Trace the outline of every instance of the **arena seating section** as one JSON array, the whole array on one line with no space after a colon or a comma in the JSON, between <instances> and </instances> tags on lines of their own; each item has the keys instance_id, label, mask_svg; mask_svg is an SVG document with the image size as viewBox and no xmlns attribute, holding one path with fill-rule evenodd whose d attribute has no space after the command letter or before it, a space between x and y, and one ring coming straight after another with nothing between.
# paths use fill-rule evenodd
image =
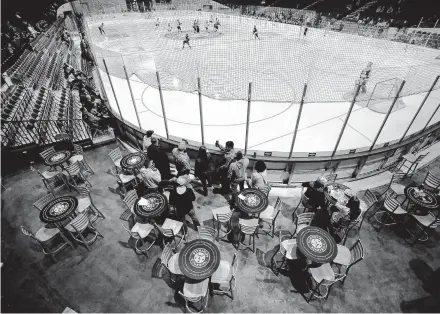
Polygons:
<instances>
[{"instance_id":1,"label":"arena seating section","mask_svg":"<svg viewBox=\"0 0 440 314\"><path fill-rule=\"evenodd\" d=\"M78 90L71 90L63 72L63 62L67 63L91 77L92 69L81 57L79 47L79 33L75 23L69 15L64 18L59 19L45 32L40 34L32 43L33 51L26 50L15 63L6 72L6 76L10 77L14 84L6 92L2 92L1 97L3 103L1 116L3 122L1 127L2 141L2 146L17 147L30 144L47 145L55 142L55 135L64 132L70 134L76 143L90 139L90 131L88 125L82 122ZM69 45L62 41L60 36L65 26L72 38ZM95 86L91 78L89 84Z\"/></svg>"}]
</instances>

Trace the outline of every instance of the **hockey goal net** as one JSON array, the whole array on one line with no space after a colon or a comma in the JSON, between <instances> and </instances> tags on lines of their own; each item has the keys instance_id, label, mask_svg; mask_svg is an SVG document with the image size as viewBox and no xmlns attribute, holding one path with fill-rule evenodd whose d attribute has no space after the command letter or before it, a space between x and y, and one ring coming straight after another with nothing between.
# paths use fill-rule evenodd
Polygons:
<instances>
[{"instance_id":1,"label":"hockey goal net","mask_svg":"<svg viewBox=\"0 0 440 314\"><path fill-rule=\"evenodd\" d=\"M402 80L398 78L394 78L376 83L371 94L367 103L367 107L375 112L387 114L389 110L393 103L394 99L398 92L399 88L402 84ZM401 98L398 98L392 110L392 112L402 109L406 106L405 105Z\"/></svg>"}]
</instances>

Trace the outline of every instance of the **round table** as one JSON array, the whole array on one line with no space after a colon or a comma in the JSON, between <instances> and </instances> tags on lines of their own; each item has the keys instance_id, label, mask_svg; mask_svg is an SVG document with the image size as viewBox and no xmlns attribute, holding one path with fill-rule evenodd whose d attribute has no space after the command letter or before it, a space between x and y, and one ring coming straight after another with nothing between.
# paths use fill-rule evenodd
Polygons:
<instances>
[{"instance_id":1,"label":"round table","mask_svg":"<svg viewBox=\"0 0 440 314\"><path fill-rule=\"evenodd\" d=\"M346 204L349 198L344 194L345 189L346 190L350 188L342 184L336 183L331 183L325 186L324 192L326 199L327 202L333 205L337 202L339 202L343 204Z\"/></svg>"},{"instance_id":2,"label":"round table","mask_svg":"<svg viewBox=\"0 0 440 314\"><path fill-rule=\"evenodd\" d=\"M168 202L166 196L163 194L155 191L146 194L137 200L134 206L134 211L136 215L142 218L151 218L159 216L164 213L168 206ZM145 205L140 205L139 202L143 199L147 200ZM146 201L141 201L144 202Z\"/></svg>"},{"instance_id":3,"label":"round table","mask_svg":"<svg viewBox=\"0 0 440 314\"><path fill-rule=\"evenodd\" d=\"M142 153L139 152L135 153L131 153L127 155L124 156L121 160L120 164L123 169L130 170L139 169L137 168L143 167L146 161L146 156Z\"/></svg>"},{"instance_id":4,"label":"round table","mask_svg":"<svg viewBox=\"0 0 440 314\"><path fill-rule=\"evenodd\" d=\"M68 160L71 156L71 152L66 150L62 150L64 151L59 151L52 154L44 159L44 163L48 166L53 166L53 167L57 166L61 166L62 168L62 164Z\"/></svg>"},{"instance_id":5,"label":"round table","mask_svg":"<svg viewBox=\"0 0 440 314\"><path fill-rule=\"evenodd\" d=\"M429 210L435 209L439 207L439 204L435 195L435 194L429 191L420 188L415 186L412 186L405 188L404 192L409 201L416 205Z\"/></svg>"},{"instance_id":6,"label":"round table","mask_svg":"<svg viewBox=\"0 0 440 314\"><path fill-rule=\"evenodd\" d=\"M40 213L40 220L45 223L58 223L64 220L74 213L78 205L78 199L73 196L61 196L51 201L44 206Z\"/></svg>"},{"instance_id":7,"label":"round table","mask_svg":"<svg viewBox=\"0 0 440 314\"><path fill-rule=\"evenodd\" d=\"M313 262L322 264L330 262L334 260L336 256L338 251L336 242L330 234L324 230L320 228L316 227L306 227L299 231L297 238L297 242L298 248L304 256Z\"/></svg>"},{"instance_id":8,"label":"round table","mask_svg":"<svg viewBox=\"0 0 440 314\"><path fill-rule=\"evenodd\" d=\"M255 215L260 213L264 211L268 206L268 198L264 192L258 189L254 188L243 189L238 195L237 198L237 208L246 213L251 215Z\"/></svg>"},{"instance_id":9,"label":"round table","mask_svg":"<svg viewBox=\"0 0 440 314\"><path fill-rule=\"evenodd\" d=\"M182 273L187 277L194 280L203 280L211 276L217 269L220 263L220 251L215 243L206 239L196 239L186 244L181 251L179 255L179 267Z\"/></svg>"}]
</instances>

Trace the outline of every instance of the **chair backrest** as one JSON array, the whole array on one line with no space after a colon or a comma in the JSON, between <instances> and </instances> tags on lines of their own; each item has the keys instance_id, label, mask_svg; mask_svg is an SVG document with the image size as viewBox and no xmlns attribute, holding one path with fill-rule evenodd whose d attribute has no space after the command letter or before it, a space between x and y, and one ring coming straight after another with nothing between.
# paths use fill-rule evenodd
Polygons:
<instances>
[{"instance_id":1,"label":"chair backrest","mask_svg":"<svg viewBox=\"0 0 440 314\"><path fill-rule=\"evenodd\" d=\"M388 210L392 212L393 212L400 206L399 202L395 199L393 199L390 195L390 193L387 193L385 196L384 207Z\"/></svg>"},{"instance_id":2,"label":"chair backrest","mask_svg":"<svg viewBox=\"0 0 440 314\"><path fill-rule=\"evenodd\" d=\"M81 170L78 162L75 162L66 167L66 171L70 174L68 175L74 176L79 174Z\"/></svg>"},{"instance_id":3,"label":"chair backrest","mask_svg":"<svg viewBox=\"0 0 440 314\"><path fill-rule=\"evenodd\" d=\"M28 230L23 226L21 226L21 230L23 234L32 238L38 241L39 242L40 242L32 232Z\"/></svg>"},{"instance_id":4,"label":"chair backrest","mask_svg":"<svg viewBox=\"0 0 440 314\"><path fill-rule=\"evenodd\" d=\"M390 185L392 184L401 182L404 178L406 174L404 173L399 172L394 174L393 175L391 179Z\"/></svg>"},{"instance_id":5,"label":"chair backrest","mask_svg":"<svg viewBox=\"0 0 440 314\"><path fill-rule=\"evenodd\" d=\"M215 238L215 234L216 232L214 228L207 226L199 226L198 229L198 237L201 239L206 239L214 242Z\"/></svg>"},{"instance_id":6,"label":"chair backrest","mask_svg":"<svg viewBox=\"0 0 440 314\"><path fill-rule=\"evenodd\" d=\"M303 214L299 214L297 218L297 222L296 225L298 226L303 224L306 225L310 225L313 219L315 214L313 213L301 213Z\"/></svg>"},{"instance_id":7,"label":"chair backrest","mask_svg":"<svg viewBox=\"0 0 440 314\"><path fill-rule=\"evenodd\" d=\"M365 193L363 198L366 205L367 205L367 209L368 209L376 203L378 202L376 195L370 190L368 188Z\"/></svg>"},{"instance_id":8,"label":"chair backrest","mask_svg":"<svg viewBox=\"0 0 440 314\"><path fill-rule=\"evenodd\" d=\"M192 297L185 296L182 292L178 291L178 294L187 301L195 303L201 300L202 296ZM196 312L192 312L190 313L194 313Z\"/></svg>"},{"instance_id":9,"label":"chair backrest","mask_svg":"<svg viewBox=\"0 0 440 314\"><path fill-rule=\"evenodd\" d=\"M270 185L266 184L264 187L258 188L260 190L264 192L266 196L268 196L272 188Z\"/></svg>"},{"instance_id":10,"label":"chair backrest","mask_svg":"<svg viewBox=\"0 0 440 314\"><path fill-rule=\"evenodd\" d=\"M50 193L49 193L39 199L35 202L34 201L33 206L37 208L37 209L41 211L44 207L47 204L51 201L55 199L55 197Z\"/></svg>"},{"instance_id":11,"label":"chair backrest","mask_svg":"<svg viewBox=\"0 0 440 314\"><path fill-rule=\"evenodd\" d=\"M166 266L167 266L169 261L174 254L170 245L171 244L166 244L168 245L165 245L161 255L161 262Z\"/></svg>"},{"instance_id":12,"label":"chair backrest","mask_svg":"<svg viewBox=\"0 0 440 314\"><path fill-rule=\"evenodd\" d=\"M330 174L324 177L326 178L328 183L332 183L336 181L338 174L334 173Z\"/></svg>"},{"instance_id":13,"label":"chair backrest","mask_svg":"<svg viewBox=\"0 0 440 314\"><path fill-rule=\"evenodd\" d=\"M86 213L82 213L75 217L69 224L71 226L76 230L82 230L84 226L89 224L90 220L89 222L88 214Z\"/></svg>"},{"instance_id":14,"label":"chair backrest","mask_svg":"<svg viewBox=\"0 0 440 314\"><path fill-rule=\"evenodd\" d=\"M418 163L429 154L427 152L426 154L422 154L417 157L415 163Z\"/></svg>"},{"instance_id":15,"label":"chair backrest","mask_svg":"<svg viewBox=\"0 0 440 314\"><path fill-rule=\"evenodd\" d=\"M138 198L139 198L136 190L134 189L129 191L128 191L125 196L123 200L124 204L126 205L129 210L131 210L133 207Z\"/></svg>"},{"instance_id":16,"label":"chair backrest","mask_svg":"<svg viewBox=\"0 0 440 314\"><path fill-rule=\"evenodd\" d=\"M364 251L363 246L359 238L353 245L350 249L351 257L350 264L352 264L356 263L364 258Z\"/></svg>"},{"instance_id":17,"label":"chair backrest","mask_svg":"<svg viewBox=\"0 0 440 314\"><path fill-rule=\"evenodd\" d=\"M73 144L75 152L75 154L79 155L83 155L83 150L82 146L77 144Z\"/></svg>"},{"instance_id":18,"label":"chair backrest","mask_svg":"<svg viewBox=\"0 0 440 314\"><path fill-rule=\"evenodd\" d=\"M222 214L217 214L217 220L220 221L229 221L231 219L233 211L228 212L230 213Z\"/></svg>"},{"instance_id":19,"label":"chair backrest","mask_svg":"<svg viewBox=\"0 0 440 314\"><path fill-rule=\"evenodd\" d=\"M239 222L240 226L240 230L245 234L251 235L256 233L258 226L258 224L259 220L255 218L253 219L240 219ZM242 224L243 220L247 221L246 222L246 224Z\"/></svg>"},{"instance_id":20,"label":"chair backrest","mask_svg":"<svg viewBox=\"0 0 440 314\"><path fill-rule=\"evenodd\" d=\"M232 273L232 277L235 277L238 267L238 262L237 253L234 253L234 254L231 265Z\"/></svg>"},{"instance_id":21,"label":"chair backrest","mask_svg":"<svg viewBox=\"0 0 440 314\"><path fill-rule=\"evenodd\" d=\"M55 151L54 147L49 147L49 148L38 154L43 158L43 160L50 156L51 155L55 153Z\"/></svg>"},{"instance_id":22,"label":"chair backrest","mask_svg":"<svg viewBox=\"0 0 440 314\"><path fill-rule=\"evenodd\" d=\"M434 189L438 189L440 186L440 177L438 177L434 175L429 171L428 172L423 183L423 184L429 188Z\"/></svg>"},{"instance_id":23,"label":"chair backrest","mask_svg":"<svg viewBox=\"0 0 440 314\"><path fill-rule=\"evenodd\" d=\"M75 187L75 188L81 196L85 196L89 198L91 198L90 191L87 187L83 186L79 186Z\"/></svg>"},{"instance_id":24,"label":"chair backrest","mask_svg":"<svg viewBox=\"0 0 440 314\"><path fill-rule=\"evenodd\" d=\"M274 220L278 215L281 209L283 204L285 204L281 201L280 197L277 197L277 198L274 208L274 212L275 210L273 218Z\"/></svg>"},{"instance_id":25,"label":"chair backrest","mask_svg":"<svg viewBox=\"0 0 440 314\"><path fill-rule=\"evenodd\" d=\"M139 239L140 237L141 236L137 233L139 232L133 232L127 228L122 224L121 224L123 227L127 232L130 236L136 239Z\"/></svg>"},{"instance_id":26,"label":"chair backrest","mask_svg":"<svg viewBox=\"0 0 440 314\"><path fill-rule=\"evenodd\" d=\"M110 153L108 154L112 160L114 162L122 158L122 154L119 148L115 148L114 150L110 151Z\"/></svg>"}]
</instances>

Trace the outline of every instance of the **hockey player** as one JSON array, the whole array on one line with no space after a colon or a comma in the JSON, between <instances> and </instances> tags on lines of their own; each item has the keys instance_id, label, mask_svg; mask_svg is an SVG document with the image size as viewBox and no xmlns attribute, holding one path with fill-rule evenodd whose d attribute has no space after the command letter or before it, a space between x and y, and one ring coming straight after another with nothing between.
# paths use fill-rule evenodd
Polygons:
<instances>
[{"instance_id":1,"label":"hockey player","mask_svg":"<svg viewBox=\"0 0 440 314\"><path fill-rule=\"evenodd\" d=\"M177 20L177 28L178 32L182 32L181 28L181 24L180 20Z\"/></svg>"},{"instance_id":2,"label":"hockey player","mask_svg":"<svg viewBox=\"0 0 440 314\"><path fill-rule=\"evenodd\" d=\"M369 62L364 70L362 70L359 80L358 80L361 87L360 91L361 93L365 93L367 92L367 88L366 86L370 77L372 68L372 62Z\"/></svg>"},{"instance_id":3,"label":"hockey player","mask_svg":"<svg viewBox=\"0 0 440 314\"><path fill-rule=\"evenodd\" d=\"M205 29L207 33L209 29L209 21L205 21Z\"/></svg>"},{"instance_id":4,"label":"hockey player","mask_svg":"<svg viewBox=\"0 0 440 314\"><path fill-rule=\"evenodd\" d=\"M184 49L186 43L188 45L191 50L193 48L190 46L190 42L189 44L190 39L188 34L186 34L184 39L183 41L183 45L182 49Z\"/></svg>"},{"instance_id":5,"label":"hockey player","mask_svg":"<svg viewBox=\"0 0 440 314\"><path fill-rule=\"evenodd\" d=\"M170 23L168 23L168 32L171 32L172 31L172 27Z\"/></svg>"},{"instance_id":6,"label":"hockey player","mask_svg":"<svg viewBox=\"0 0 440 314\"><path fill-rule=\"evenodd\" d=\"M160 21L158 17L156 20L155 26L156 26L157 29L160 25Z\"/></svg>"},{"instance_id":7,"label":"hockey player","mask_svg":"<svg viewBox=\"0 0 440 314\"><path fill-rule=\"evenodd\" d=\"M254 38L258 38L260 40L258 33L258 31L255 25L254 24L253 33Z\"/></svg>"}]
</instances>

